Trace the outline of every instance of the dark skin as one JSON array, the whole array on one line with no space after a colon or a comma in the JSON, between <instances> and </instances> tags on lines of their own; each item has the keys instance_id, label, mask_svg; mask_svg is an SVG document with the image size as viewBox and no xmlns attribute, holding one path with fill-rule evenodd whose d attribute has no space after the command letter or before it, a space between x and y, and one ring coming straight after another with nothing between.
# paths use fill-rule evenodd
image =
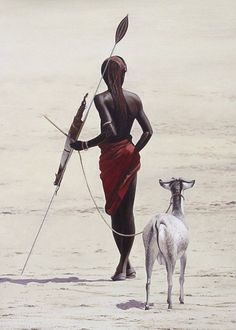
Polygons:
<instances>
[{"instance_id":1,"label":"dark skin","mask_svg":"<svg viewBox=\"0 0 236 330\"><path fill-rule=\"evenodd\" d=\"M119 123L115 118L115 112L114 103L110 92L108 90L98 95L97 94L94 100L101 119L101 133L96 137L88 141L87 144L89 148L96 146L102 143L112 143L123 140L130 137L131 128L135 119L137 120L142 130L142 134L135 147L139 152L143 149L151 137L152 133L152 129L149 121L144 112L140 98L135 94L125 90L123 92L127 105L128 118L126 122ZM133 208L136 188L137 176L134 177L125 196L115 214L111 216L112 224L113 229L124 234L133 234L135 231ZM120 254L120 259L113 278L120 273L127 274L131 271L131 265L129 261L129 255L134 241L134 237L123 237L114 233L113 234L114 238ZM82 141L78 141L70 145L77 150L82 150Z\"/></svg>"}]
</instances>

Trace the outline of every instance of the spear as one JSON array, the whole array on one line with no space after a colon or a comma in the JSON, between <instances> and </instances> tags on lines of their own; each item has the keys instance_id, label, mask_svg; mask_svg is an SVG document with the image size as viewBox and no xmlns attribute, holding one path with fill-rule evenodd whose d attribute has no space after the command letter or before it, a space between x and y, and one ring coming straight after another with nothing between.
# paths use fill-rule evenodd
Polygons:
<instances>
[{"instance_id":1,"label":"spear","mask_svg":"<svg viewBox=\"0 0 236 330\"><path fill-rule=\"evenodd\" d=\"M85 100L88 94L86 94L78 111L71 126L71 128L76 118L79 119L79 123L76 127L76 135L77 140L81 132L89 114L92 105L101 83L107 68L110 60L118 43L125 35L127 31L128 27L128 15L126 15L119 24L116 30L115 38L115 42L110 54L107 62L103 72L94 93L83 120L81 118L86 105ZM63 133L67 137L66 142L67 149L62 152L66 152L67 156L63 158L63 154L62 154L63 164L60 163L59 169L56 175L56 179L54 183L56 186L55 190L51 198L45 214L42 221L34 240L22 270L21 274L22 276L32 253L37 240L47 216L55 196L56 196L58 191L67 166L68 162L73 150L67 142L71 140L70 132L67 134L58 128L58 126L51 121L47 116L44 116L47 120ZM73 135L74 137L74 130Z\"/></svg>"},{"instance_id":2,"label":"spear","mask_svg":"<svg viewBox=\"0 0 236 330\"><path fill-rule=\"evenodd\" d=\"M125 35L128 28L128 14L119 24L116 31L115 38L115 42L103 72L101 76L85 115L82 121L82 117L84 109L86 104L85 101L87 94L84 98L82 103L74 119L68 134L65 144L64 150L61 159L60 165L54 183L57 187L57 191L58 191L61 183L69 160L73 152L73 148L70 147L71 140L77 140L81 132L89 114L90 110L103 78L107 68L110 60L114 52L115 48L117 44ZM44 117L49 121L58 129L61 131L48 117Z\"/></svg>"}]
</instances>

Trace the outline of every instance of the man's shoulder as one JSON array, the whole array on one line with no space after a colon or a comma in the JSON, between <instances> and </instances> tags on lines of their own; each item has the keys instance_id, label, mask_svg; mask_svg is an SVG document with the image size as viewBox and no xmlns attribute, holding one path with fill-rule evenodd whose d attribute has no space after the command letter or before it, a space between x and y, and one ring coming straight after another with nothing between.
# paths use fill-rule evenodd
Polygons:
<instances>
[{"instance_id":1,"label":"man's shoulder","mask_svg":"<svg viewBox=\"0 0 236 330\"><path fill-rule=\"evenodd\" d=\"M107 91L97 94L94 98L94 101L95 105L98 110L98 111L102 111L106 108L111 105L112 99L111 94Z\"/></svg>"},{"instance_id":2,"label":"man's shoulder","mask_svg":"<svg viewBox=\"0 0 236 330\"><path fill-rule=\"evenodd\" d=\"M127 90L123 90L125 98L134 102L138 104L141 104L141 100L139 96L135 93L131 92Z\"/></svg>"},{"instance_id":3,"label":"man's shoulder","mask_svg":"<svg viewBox=\"0 0 236 330\"><path fill-rule=\"evenodd\" d=\"M109 92L107 91L100 93L95 95L94 100L95 103L99 104L104 103L107 99L111 98L111 96Z\"/></svg>"}]
</instances>

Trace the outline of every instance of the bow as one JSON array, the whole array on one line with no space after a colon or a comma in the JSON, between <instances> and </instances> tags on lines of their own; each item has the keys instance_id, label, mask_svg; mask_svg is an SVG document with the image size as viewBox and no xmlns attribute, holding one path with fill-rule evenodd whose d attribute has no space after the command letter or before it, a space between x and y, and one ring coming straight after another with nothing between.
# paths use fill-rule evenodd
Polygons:
<instances>
[{"instance_id":1,"label":"bow","mask_svg":"<svg viewBox=\"0 0 236 330\"><path fill-rule=\"evenodd\" d=\"M124 17L117 27L115 35L115 42L103 72L94 93L83 120L82 119L83 114L86 107L86 98L88 94L85 95L82 102L80 107L77 112L70 127L68 134L64 132L52 121L46 116L43 116L62 133L66 136L66 140L59 167L54 183L56 186L55 190L51 198L47 209L38 231L27 257L27 258L22 270L21 275L23 275L25 269L34 247L40 232L46 219L47 215L52 203L54 198L59 190L67 165L73 151L73 150L70 146L70 142L77 140L87 119L90 110L103 78L107 68L116 46L126 33L128 28L128 16Z\"/></svg>"},{"instance_id":2,"label":"bow","mask_svg":"<svg viewBox=\"0 0 236 330\"><path fill-rule=\"evenodd\" d=\"M86 106L86 99L88 95L88 92L84 97L82 102L75 116L68 132L65 144L60 163L58 171L56 174L56 177L54 183L57 187L56 189L58 190L62 181L66 168L68 162L72 154L73 150L70 146L70 143L77 140L79 136L83 126L82 116Z\"/></svg>"}]
</instances>

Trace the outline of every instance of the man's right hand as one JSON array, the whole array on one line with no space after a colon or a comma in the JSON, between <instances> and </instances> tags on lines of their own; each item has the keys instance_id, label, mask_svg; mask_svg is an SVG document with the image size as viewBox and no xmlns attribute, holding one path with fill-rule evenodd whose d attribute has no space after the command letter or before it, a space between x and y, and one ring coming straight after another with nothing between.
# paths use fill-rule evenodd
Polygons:
<instances>
[{"instance_id":1,"label":"man's right hand","mask_svg":"<svg viewBox=\"0 0 236 330\"><path fill-rule=\"evenodd\" d=\"M83 141L79 141L78 139L78 141L71 143L70 142L70 147L74 149L75 150L79 151L83 150Z\"/></svg>"}]
</instances>

